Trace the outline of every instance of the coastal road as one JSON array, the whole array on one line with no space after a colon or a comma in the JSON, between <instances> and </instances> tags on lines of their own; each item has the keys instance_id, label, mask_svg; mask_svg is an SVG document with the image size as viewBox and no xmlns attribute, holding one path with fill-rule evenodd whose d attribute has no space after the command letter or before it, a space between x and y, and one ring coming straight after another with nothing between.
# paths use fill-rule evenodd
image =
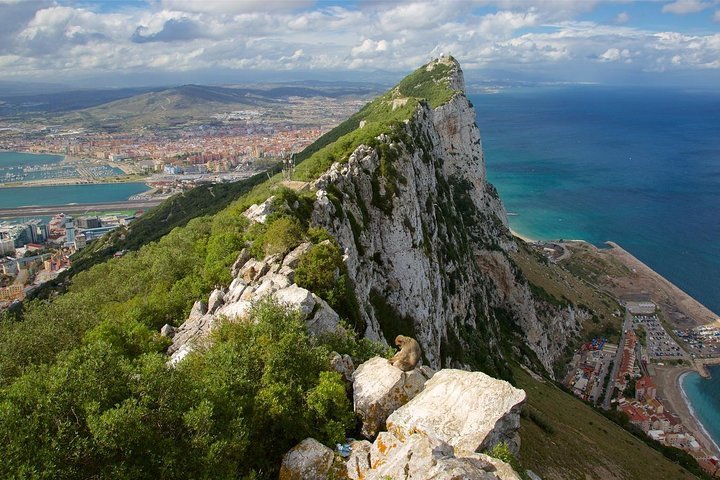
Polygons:
<instances>
[{"instance_id":1,"label":"coastal road","mask_svg":"<svg viewBox=\"0 0 720 480\"><path fill-rule=\"evenodd\" d=\"M625 337L627 331L632 328L632 318L629 312L626 311L625 317L621 331L621 335L616 355L611 373L610 381L608 385L608 391L606 394L602 407L602 408L609 411L612 397L612 393L615 387L615 379L618 373L621 363L624 349Z\"/></svg>"},{"instance_id":2,"label":"coastal road","mask_svg":"<svg viewBox=\"0 0 720 480\"><path fill-rule=\"evenodd\" d=\"M10 208L0 208L0 218L24 217L45 216L51 216L60 213L83 213L93 211L141 210L146 210L162 203L162 199L156 200L131 200L120 202L111 202L84 204L54 205L42 206L33 206Z\"/></svg>"}]
</instances>

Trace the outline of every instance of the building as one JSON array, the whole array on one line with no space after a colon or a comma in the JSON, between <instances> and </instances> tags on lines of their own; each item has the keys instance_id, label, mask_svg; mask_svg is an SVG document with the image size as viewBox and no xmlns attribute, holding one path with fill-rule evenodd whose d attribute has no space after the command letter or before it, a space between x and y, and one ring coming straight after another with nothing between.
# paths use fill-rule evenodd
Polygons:
<instances>
[{"instance_id":1,"label":"building","mask_svg":"<svg viewBox=\"0 0 720 480\"><path fill-rule=\"evenodd\" d=\"M13 255L15 252L15 247L13 237L12 239L8 233L7 235L3 233L0 237L0 255Z\"/></svg>"},{"instance_id":2,"label":"building","mask_svg":"<svg viewBox=\"0 0 720 480\"><path fill-rule=\"evenodd\" d=\"M9 301L22 298L24 295L24 290L22 285L14 284L7 287L0 287L0 301Z\"/></svg>"},{"instance_id":3,"label":"building","mask_svg":"<svg viewBox=\"0 0 720 480\"><path fill-rule=\"evenodd\" d=\"M75 236L74 244L75 250L80 250L86 247L87 243L86 240L86 236L82 233L79 234Z\"/></svg>"},{"instance_id":4,"label":"building","mask_svg":"<svg viewBox=\"0 0 720 480\"><path fill-rule=\"evenodd\" d=\"M629 312L633 315L651 315L655 314L656 310L656 306L653 302L647 301L635 302L637 301L627 301L625 306Z\"/></svg>"},{"instance_id":5,"label":"building","mask_svg":"<svg viewBox=\"0 0 720 480\"><path fill-rule=\"evenodd\" d=\"M646 401L654 400L656 397L657 388L652 378L648 376L642 376L636 383L636 394L635 396L638 401Z\"/></svg>"},{"instance_id":6,"label":"building","mask_svg":"<svg viewBox=\"0 0 720 480\"><path fill-rule=\"evenodd\" d=\"M78 229L88 229L97 228L101 226L101 220L97 217L89 217L83 216L77 218L75 223Z\"/></svg>"},{"instance_id":7,"label":"building","mask_svg":"<svg viewBox=\"0 0 720 480\"><path fill-rule=\"evenodd\" d=\"M73 222L71 219L66 221L65 225L66 235L66 240L65 244L66 246L70 246L74 245L75 237L75 231Z\"/></svg>"}]
</instances>

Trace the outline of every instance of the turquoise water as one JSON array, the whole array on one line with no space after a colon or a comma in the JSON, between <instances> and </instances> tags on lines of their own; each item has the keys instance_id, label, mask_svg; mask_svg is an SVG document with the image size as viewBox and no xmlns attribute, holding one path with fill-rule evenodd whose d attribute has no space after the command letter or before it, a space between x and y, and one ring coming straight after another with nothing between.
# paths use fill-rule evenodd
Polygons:
<instances>
[{"instance_id":1,"label":"turquoise water","mask_svg":"<svg viewBox=\"0 0 720 480\"><path fill-rule=\"evenodd\" d=\"M720 202L720 93L648 89L614 89L587 86L570 88L519 90L490 95L470 96L476 108L490 179L497 187L508 211L518 214L510 217L511 227L520 233L536 239L583 239L598 245L608 240L615 241L714 311L720 312Z\"/></svg>"},{"instance_id":2,"label":"turquoise water","mask_svg":"<svg viewBox=\"0 0 720 480\"><path fill-rule=\"evenodd\" d=\"M701 422L716 444L720 444L720 366L708 366L712 378L705 379L695 372L690 372L682 377L682 388L690 402L693 412L697 419Z\"/></svg>"},{"instance_id":3,"label":"turquoise water","mask_svg":"<svg viewBox=\"0 0 720 480\"><path fill-rule=\"evenodd\" d=\"M599 245L608 240L615 241L715 312L720 313L720 148L720 91L708 92L656 89L623 89L587 86L583 87L512 90L497 94L472 96L482 137L489 178L496 186L508 211L518 215L509 217L512 228L522 234L535 239L582 239ZM685 377L684 384L687 395L700 420L716 441L720 444L720 368L713 367L713 379L707 380L691 373Z\"/></svg>"},{"instance_id":4,"label":"turquoise water","mask_svg":"<svg viewBox=\"0 0 720 480\"><path fill-rule=\"evenodd\" d=\"M109 183L105 184L50 186L5 188L0 188L0 208L11 208L23 206L62 205L73 203L83 204L105 202L115 202L127 200L131 196L148 190L148 186L143 183Z\"/></svg>"}]
</instances>

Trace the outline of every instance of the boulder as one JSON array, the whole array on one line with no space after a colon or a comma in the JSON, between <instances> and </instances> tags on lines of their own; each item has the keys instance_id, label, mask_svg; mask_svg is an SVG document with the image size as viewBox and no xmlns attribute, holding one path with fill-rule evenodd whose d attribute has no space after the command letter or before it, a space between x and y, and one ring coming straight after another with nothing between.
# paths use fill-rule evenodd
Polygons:
<instances>
[{"instance_id":1,"label":"boulder","mask_svg":"<svg viewBox=\"0 0 720 480\"><path fill-rule=\"evenodd\" d=\"M354 370L354 365L351 357L348 354L342 355L336 352L332 352L331 355L330 364L331 368L341 374L346 381L352 382L352 377Z\"/></svg>"},{"instance_id":2,"label":"boulder","mask_svg":"<svg viewBox=\"0 0 720 480\"><path fill-rule=\"evenodd\" d=\"M261 282L255 291L255 299L259 300L264 297L268 296L281 289L290 286L291 283L287 277L276 273L268 273L263 277Z\"/></svg>"},{"instance_id":3,"label":"boulder","mask_svg":"<svg viewBox=\"0 0 720 480\"><path fill-rule=\"evenodd\" d=\"M311 249L313 244L309 242L304 242L290 252L285 257L282 262L282 266L290 268L295 269L301 257Z\"/></svg>"},{"instance_id":4,"label":"boulder","mask_svg":"<svg viewBox=\"0 0 720 480\"><path fill-rule=\"evenodd\" d=\"M160 331L160 335L164 337L171 338L175 335L176 328L168 324L164 324Z\"/></svg>"},{"instance_id":5,"label":"boulder","mask_svg":"<svg viewBox=\"0 0 720 480\"><path fill-rule=\"evenodd\" d=\"M472 453L491 448L497 443L506 442L514 454L519 451L519 439L517 432L520 425L520 411L526 399L525 391L515 388L507 382L490 377L483 373L449 369L444 369L434 375L424 386L421 392L410 401L392 413L387 419L387 429L401 439L418 432L436 437L454 447L456 453Z\"/></svg>"},{"instance_id":6,"label":"boulder","mask_svg":"<svg viewBox=\"0 0 720 480\"><path fill-rule=\"evenodd\" d=\"M419 480L432 479L436 480L467 479L489 480L496 479L495 475L488 472L496 469L489 463L477 458L456 458L450 445L430 435L423 433L414 433L402 441L385 432L376 441L371 450L371 469L365 472L364 478L368 480L378 480L392 478L415 479Z\"/></svg>"},{"instance_id":7,"label":"boulder","mask_svg":"<svg viewBox=\"0 0 720 480\"><path fill-rule=\"evenodd\" d=\"M360 480L364 479L367 473L366 472L371 468L370 463L372 444L366 440L362 440L358 441L350 441L351 452L346 461L346 475L351 480Z\"/></svg>"},{"instance_id":8,"label":"boulder","mask_svg":"<svg viewBox=\"0 0 720 480\"><path fill-rule=\"evenodd\" d=\"M379 357L375 357L357 367L353 375L353 391L354 411L360 415L363 424L361 432L366 438L374 438L385 426L385 422L389 415L410 400L422 390L425 383L432 374L430 369L418 369L408 372L403 372L389 363L387 359Z\"/></svg>"},{"instance_id":9,"label":"boulder","mask_svg":"<svg viewBox=\"0 0 720 480\"><path fill-rule=\"evenodd\" d=\"M201 317L207 313L207 307L205 303L199 300L194 303L188 318L188 320L196 319Z\"/></svg>"},{"instance_id":10,"label":"boulder","mask_svg":"<svg viewBox=\"0 0 720 480\"><path fill-rule=\"evenodd\" d=\"M228 304L239 301L241 297L247 286L247 284L241 278L237 278L233 280L228 289L228 292L226 296L226 303Z\"/></svg>"},{"instance_id":11,"label":"boulder","mask_svg":"<svg viewBox=\"0 0 720 480\"><path fill-rule=\"evenodd\" d=\"M278 273L288 278L288 280L292 283L294 283L294 280L295 270L290 267L286 266L282 266L279 270Z\"/></svg>"},{"instance_id":12,"label":"boulder","mask_svg":"<svg viewBox=\"0 0 720 480\"><path fill-rule=\"evenodd\" d=\"M240 270L251 257L250 253L247 248L243 248L240 252L237 258L233 264L231 268L231 274L233 278L237 277L240 271Z\"/></svg>"},{"instance_id":13,"label":"boulder","mask_svg":"<svg viewBox=\"0 0 720 480\"><path fill-rule=\"evenodd\" d=\"M307 438L300 443L284 455L280 469L279 480L306 480L315 479L320 480L329 478L334 458L334 454L331 449L312 438Z\"/></svg>"},{"instance_id":14,"label":"boulder","mask_svg":"<svg viewBox=\"0 0 720 480\"><path fill-rule=\"evenodd\" d=\"M291 308L298 309L302 315L304 319L313 312L316 302L312 293L305 289L294 284L279 290L274 294L279 303L283 304Z\"/></svg>"},{"instance_id":15,"label":"boulder","mask_svg":"<svg viewBox=\"0 0 720 480\"><path fill-rule=\"evenodd\" d=\"M244 300L239 300L239 301L232 303L227 304L220 308L216 313L217 316L223 316L230 320L234 320L242 318L250 311L252 307L252 302Z\"/></svg>"},{"instance_id":16,"label":"boulder","mask_svg":"<svg viewBox=\"0 0 720 480\"><path fill-rule=\"evenodd\" d=\"M215 313L216 310L224 304L224 299L225 295L223 291L219 289L216 289L212 291L208 301L208 305L207 310L209 314Z\"/></svg>"},{"instance_id":17,"label":"boulder","mask_svg":"<svg viewBox=\"0 0 720 480\"><path fill-rule=\"evenodd\" d=\"M265 223L267 217L272 211L272 204L275 197L271 196L261 204L254 204L247 209L243 214L245 216L251 221L261 223Z\"/></svg>"},{"instance_id":18,"label":"boulder","mask_svg":"<svg viewBox=\"0 0 720 480\"><path fill-rule=\"evenodd\" d=\"M184 322L181 326L176 329L173 338L173 342L169 347L167 353L172 356L185 345L194 345L207 335L214 325L216 320L214 315L210 314L206 314L198 318L190 318Z\"/></svg>"},{"instance_id":19,"label":"boulder","mask_svg":"<svg viewBox=\"0 0 720 480\"><path fill-rule=\"evenodd\" d=\"M318 335L329 332L335 332L340 322L340 317L325 301L313 294L312 295L313 299L317 307L313 316L305 322L309 333L314 335Z\"/></svg>"}]
</instances>

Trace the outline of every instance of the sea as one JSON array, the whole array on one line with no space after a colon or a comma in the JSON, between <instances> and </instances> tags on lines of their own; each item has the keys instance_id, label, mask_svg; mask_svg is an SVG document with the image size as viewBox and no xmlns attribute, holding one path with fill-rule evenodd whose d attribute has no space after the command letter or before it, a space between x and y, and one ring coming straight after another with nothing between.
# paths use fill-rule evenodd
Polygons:
<instances>
[{"instance_id":1,"label":"sea","mask_svg":"<svg viewBox=\"0 0 720 480\"><path fill-rule=\"evenodd\" d=\"M511 228L520 234L536 240L565 239L582 239L599 246L609 239L616 242L712 310L720 314L720 148L720 90L707 91L678 88L612 88L604 86L584 85L505 89L496 93L469 95L476 110L490 180L497 188L508 212ZM710 381L691 374L684 376L683 387L693 409L716 443L720 444L720 368L715 367Z\"/></svg>"},{"instance_id":2,"label":"sea","mask_svg":"<svg viewBox=\"0 0 720 480\"><path fill-rule=\"evenodd\" d=\"M702 425L707 433L713 440L717 446L720 445L720 411L718 407L720 396L720 366L707 366L711 378L703 378L696 372L691 372L684 374L681 378L681 386L690 405L694 416Z\"/></svg>"},{"instance_id":3,"label":"sea","mask_svg":"<svg viewBox=\"0 0 720 480\"><path fill-rule=\"evenodd\" d=\"M110 183L83 185L36 186L28 187L8 187L0 188L0 208L10 208L26 206L34 206L114 202L127 200L130 196L149 190L148 186L143 183L134 182L132 183ZM35 154L16 152L0 152L0 176L7 172L27 167L36 167L45 166L49 168L62 161L63 155Z\"/></svg>"}]
</instances>

